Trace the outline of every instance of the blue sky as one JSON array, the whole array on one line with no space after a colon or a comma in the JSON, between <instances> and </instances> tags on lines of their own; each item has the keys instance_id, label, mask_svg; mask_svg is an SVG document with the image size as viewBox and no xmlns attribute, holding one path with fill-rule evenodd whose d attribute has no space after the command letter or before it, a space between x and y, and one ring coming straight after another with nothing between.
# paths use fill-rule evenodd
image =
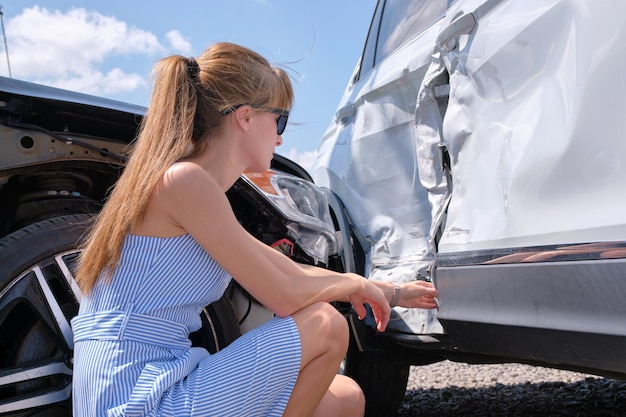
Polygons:
<instances>
[{"instance_id":1,"label":"blue sky","mask_svg":"<svg viewBox=\"0 0 626 417\"><path fill-rule=\"evenodd\" d=\"M79 0L58 0L42 1L12 0L6 3L1 1L12 78L36 82L147 106L150 94L148 76L157 59L172 54L197 55L211 43L222 41L236 42L258 51L274 63L288 68L294 84L296 100L291 119L295 123L289 126L283 136L284 144L276 151L299 162L308 169L312 162L317 145L328 125L360 55L375 5L376 0L220 0L210 0L181 2L122 0L97 1ZM0 75L9 76L4 44L0 42L2 53L0 60Z\"/></svg>"}]
</instances>

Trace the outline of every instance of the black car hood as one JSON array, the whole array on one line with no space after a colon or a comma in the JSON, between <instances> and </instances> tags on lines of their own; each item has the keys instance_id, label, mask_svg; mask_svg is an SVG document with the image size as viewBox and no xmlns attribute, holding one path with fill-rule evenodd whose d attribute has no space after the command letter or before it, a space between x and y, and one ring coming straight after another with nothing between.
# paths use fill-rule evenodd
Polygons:
<instances>
[{"instance_id":1,"label":"black car hood","mask_svg":"<svg viewBox=\"0 0 626 417\"><path fill-rule=\"evenodd\" d=\"M145 107L33 83L4 77L0 77L0 122L6 124L12 124L16 123L34 125L53 132L61 132L111 138L134 138L139 124L146 111Z\"/></svg>"}]
</instances>

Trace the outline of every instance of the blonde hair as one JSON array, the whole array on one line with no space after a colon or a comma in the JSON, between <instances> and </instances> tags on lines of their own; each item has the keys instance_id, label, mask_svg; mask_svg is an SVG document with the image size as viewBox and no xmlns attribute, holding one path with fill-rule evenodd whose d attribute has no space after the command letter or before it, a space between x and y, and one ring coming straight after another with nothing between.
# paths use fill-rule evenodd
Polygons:
<instances>
[{"instance_id":1,"label":"blonde hair","mask_svg":"<svg viewBox=\"0 0 626 417\"><path fill-rule=\"evenodd\" d=\"M83 251L79 259L76 278L83 292L87 293L91 291L102 272L109 278L120 259L122 245L126 236L144 212L155 187L169 167L178 160L195 155L210 145L212 134L221 124L224 118L221 112L239 104L253 104L261 107L291 109L293 102L293 91L289 77L282 69L271 66L267 60L254 51L232 43L218 43L209 47L196 59L175 55L160 60L154 68L154 88L148 111L143 120L128 163L90 231L82 247Z\"/></svg>"}]
</instances>

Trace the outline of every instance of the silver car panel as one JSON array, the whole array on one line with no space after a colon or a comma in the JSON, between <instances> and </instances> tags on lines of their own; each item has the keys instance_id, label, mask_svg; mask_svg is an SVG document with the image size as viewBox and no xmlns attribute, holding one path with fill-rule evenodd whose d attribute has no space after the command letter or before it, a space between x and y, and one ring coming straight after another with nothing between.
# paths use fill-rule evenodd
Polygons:
<instances>
[{"instance_id":1,"label":"silver car panel","mask_svg":"<svg viewBox=\"0 0 626 417\"><path fill-rule=\"evenodd\" d=\"M317 184L330 189L340 198L354 227L354 233L366 253L365 275L374 280L403 282L426 277L435 280L442 304L436 313L395 308L399 318L389 326L398 330L437 335L464 322L527 326L539 323L545 329L626 336L614 326L624 312L620 302L626 295L626 286L623 282L626 233L626 142L623 137L626 126L626 67L626 5L623 1L547 0L512 1L458 0L451 5L445 15L362 75L358 65L321 143L312 173ZM573 260L528 265L510 257L508 267L473 262L484 254L502 251L502 256L540 247L536 260L563 246L605 243L616 248L609 263L575 254ZM516 297L521 302L516 324L498 318L513 314L509 308ZM535 298L539 290L520 295L525 283L547 287L547 295ZM545 310L558 297L561 310ZM567 321L595 323L580 329ZM464 267L445 262L453 258L461 259ZM558 293L572 285L581 292ZM595 297L592 304L584 304L585 295ZM472 287L482 295L473 298Z\"/></svg>"}]
</instances>

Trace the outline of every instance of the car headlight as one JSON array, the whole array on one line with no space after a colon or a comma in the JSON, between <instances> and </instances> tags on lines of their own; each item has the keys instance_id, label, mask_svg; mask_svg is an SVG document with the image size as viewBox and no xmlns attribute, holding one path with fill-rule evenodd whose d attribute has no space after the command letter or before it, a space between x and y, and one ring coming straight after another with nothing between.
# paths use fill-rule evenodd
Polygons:
<instances>
[{"instance_id":1,"label":"car headlight","mask_svg":"<svg viewBox=\"0 0 626 417\"><path fill-rule=\"evenodd\" d=\"M266 200L284 216L285 224L291 236L304 251L316 261L326 264L330 254L336 254L338 247L334 226L330 215L329 206L326 195L315 184L301 178L275 171L270 170L262 173L244 172L243 179L256 189Z\"/></svg>"}]
</instances>

